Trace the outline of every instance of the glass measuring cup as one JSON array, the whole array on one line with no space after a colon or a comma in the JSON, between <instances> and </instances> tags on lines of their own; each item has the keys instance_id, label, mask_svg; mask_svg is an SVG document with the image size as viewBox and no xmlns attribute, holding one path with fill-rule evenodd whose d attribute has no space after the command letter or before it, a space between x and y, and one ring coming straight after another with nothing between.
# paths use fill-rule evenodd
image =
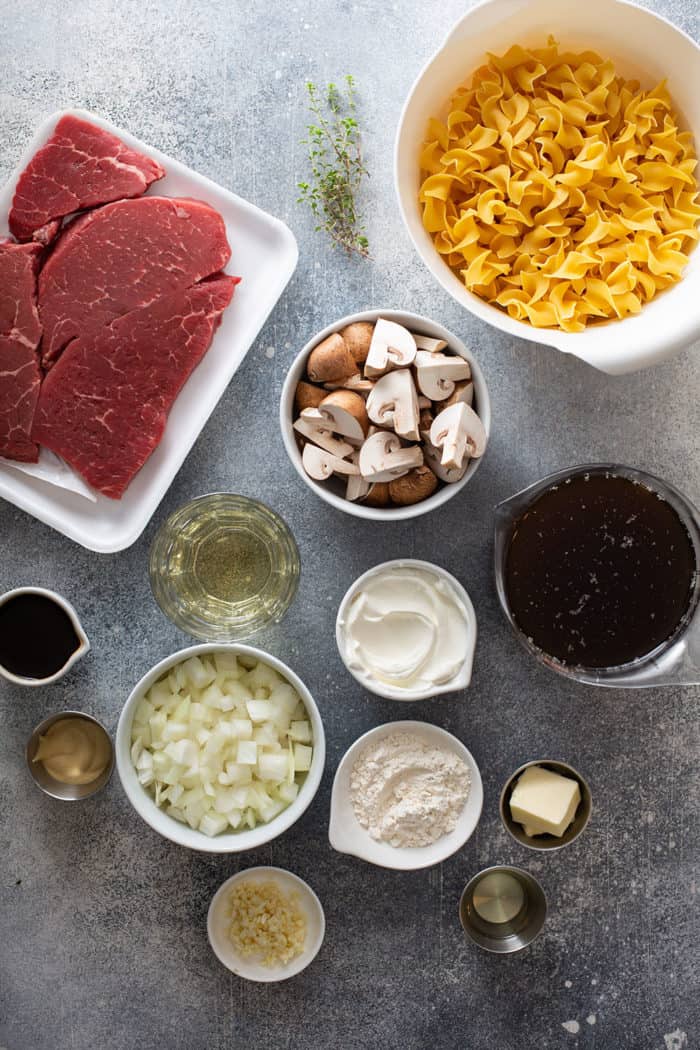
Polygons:
<instances>
[{"instance_id":1,"label":"glass measuring cup","mask_svg":"<svg viewBox=\"0 0 700 1050\"><path fill-rule=\"evenodd\" d=\"M700 565L700 511L684 494L663 479L634 468L612 463L598 463L573 466L548 475L502 502L495 508L495 574L497 591L502 608L518 640L539 662L562 675L583 683L614 688L634 688L664 685L700 685L700 574L697 570ZM643 656L619 666L590 668L565 663L544 652L521 629L514 617L509 601L506 586L506 563L514 526L528 508L543 494L557 484L585 474L609 474L628 479L646 487L668 502L687 529L695 552L696 569L689 605L677 628L668 639Z\"/></svg>"}]
</instances>

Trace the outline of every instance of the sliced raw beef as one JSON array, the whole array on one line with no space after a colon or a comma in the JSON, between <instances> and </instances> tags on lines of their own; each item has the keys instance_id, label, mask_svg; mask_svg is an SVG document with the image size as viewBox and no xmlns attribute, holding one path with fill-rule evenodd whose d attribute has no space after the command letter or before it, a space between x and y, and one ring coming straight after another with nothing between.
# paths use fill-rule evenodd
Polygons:
<instances>
[{"instance_id":1,"label":"sliced raw beef","mask_svg":"<svg viewBox=\"0 0 700 1050\"><path fill-rule=\"evenodd\" d=\"M221 275L159 299L114 321L111 325L74 341L44 380L35 417L33 438L65 459L95 488L110 498L119 499L130 482L160 442L169 412L184 382L207 351L222 314L231 299L238 278Z\"/></svg>"},{"instance_id":2,"label":"sliced raw beef","mask_svg":"<svg viewBox=\"0 0 700 1050\"><path fill-rule=\"evenodd\" d=\"M32 244L20 245L4 240L0 244L0 456L26 462L36 462L38 458L37 446L30 436L41 380L37 350L41 332L36 300L36 275L42 250L40 245Z\"/></svg>"},{"instance_id":3,"label":"sliced raw beef","mask_svg":"<svg viewBox=\"0 0 700 1050\"><path fill-rule=\"evenodd\" d=\"M152 182L165 176L164 169L155 161L130 148L115 136L84 120L68 115L59 121L51 138L35 155L19 177L9 218L10 231L21 241L34 240L45 245L54 238L64 217L78 210L142 194Z\"/></svg>"},{"instance_id":4,"label":"sliced raw beef","mask_svg":"<svg viewBox=\"0 0 700 1050\"><path fill-rule=\"evenodd\" d=\"M39 284L39 305L44 334L42 345L42 364L48 369L72 339L84 336L132 310L145 306L160 296L188 287L223 268L231 257L222 216L210 206L200 201L152 196L115 202L78 218L63 232L41 272Z\"/></svg>"}]
</instances>

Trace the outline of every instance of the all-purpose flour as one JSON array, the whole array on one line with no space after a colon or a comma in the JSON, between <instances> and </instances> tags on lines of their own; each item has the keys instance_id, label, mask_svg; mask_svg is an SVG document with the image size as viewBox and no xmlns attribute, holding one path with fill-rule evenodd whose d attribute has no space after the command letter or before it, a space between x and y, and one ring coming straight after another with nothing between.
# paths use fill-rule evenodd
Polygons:
<instances>
[{"instance_id":1,"label":"all-purpose flour","mask_svg":"<svg viewBox=\"0 0 700 1050\"><path fill-rule=\"evenodd\" d=\"M360 755L353 767L350 782L351 801L359 823L368 830L372 837L396 847L419 847L429 845L454 829L469 794L470 777L468 768L454 752L430 743L416 734L398 731L370 744Z\"/></svg>"}]
</instances>

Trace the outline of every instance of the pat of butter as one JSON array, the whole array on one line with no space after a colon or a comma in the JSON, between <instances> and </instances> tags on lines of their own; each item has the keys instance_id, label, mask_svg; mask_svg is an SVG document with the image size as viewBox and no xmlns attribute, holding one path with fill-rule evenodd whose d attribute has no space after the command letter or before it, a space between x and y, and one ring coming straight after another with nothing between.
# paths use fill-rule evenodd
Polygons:
<instances>
[{"instance_id":1,"label":"pat of butter","mask_svg":"<svg viewBox=\"0 0 700 1050\"><path fill-rule=\"evenodd\" d=\"M526 834L530 836L547 833L560 838L574 819L581 796L578 782L547 769L537 766L530 766L519 778L512 792L510 800L510 810L513 820L523 825Z\"/></svg>"}]
</instances>

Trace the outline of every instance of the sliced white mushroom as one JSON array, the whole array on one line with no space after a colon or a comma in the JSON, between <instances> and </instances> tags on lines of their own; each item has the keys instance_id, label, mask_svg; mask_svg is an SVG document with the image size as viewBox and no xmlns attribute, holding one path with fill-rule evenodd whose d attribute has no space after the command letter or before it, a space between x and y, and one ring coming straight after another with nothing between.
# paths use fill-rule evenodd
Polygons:
<instances>
[{"instance_id":1,"label":"sliced white mushroom","mask_svg":"<svg viewBox=\"0 0 700 1050\"><path fill-rule=\"evenodd\" d=\"M418 395L418 406L421 411L426 410L430 410L432 406L432 403L430 399L423 395Z\"/></svg>"},{"instance_id":2,"label":"sliced white mushroom","mask_svg":"<svg viewBox=\"0 0 700 1050\"><path fill-rule=\"evenodd\" d=\"M404 368L412 364L416 356L416 344L413 336L408 330L398 323L379 318L376 322L364 368L365 376L369 378L377 378L391 369Z\"/></svg>"},{"instance_id":3,"label":"sliced white mushroom","mask_svg":"<svg viewBox=\"0 0 700 1050\"><path fill-rule=\"evenodd\" d=\"M444 403L445 408L456 403L461 402L473 407L474 387L472 380L468 380L463 383L457 383L454 390Z\"/></svg>"},{"instance_id":4,"label":"sliced white mushroom","mask_svg":"<svg viewBox=\"0 0 700 1050\"><path fill-rule=\"evenodd\" d=\"M387 482L404 474L423 463L423 452L419 446L404 447L396 435L386 431L380 431L367 439L360 450L359 459L360 472L365 479L371 482Z\"/></svg>"},{"instance_id":5,"label":"sliced white mushroom","mask_svg":"<svg viewBox=\"0 0 700 1050\"><path fill-rule=\"evenodd\" d=\"M322 427L304 418L303 413L293 424L294 429L309 441L333 455L343 458L350 456L354 450L354 446L335 437L327 427Z\"/></svg>"},{"instance_id":6,"label":"sliced white mushroom","mask_svg":"<svg viewBox=\"0 0 700 1050\"><path fill-rule=\"evenodd\" d=\"M367 400L366 406L368 415L372 422L382 427L392 427L399 436L412 441L418 441L420 437L418 427L420 414L417 395L412 375L409 369L402 369L388 372L377 381Z\"/></svg>"},{"instance_id":7,"label":"sliced white mushroom","mask_svg":"<svg viewBox=\"0 0 700 1050\"><path fill-rule=\"evenodd\" d=\"M460 468L447 468L442 465L441 460L441 450L435 447L426 435L424 439L423 449L426 462L439 479L448 484L456 483L462 479L468 468L470 461L469 455L466 455Z\"/></svg>"},{"instance_id":8,"label":"sliced white mushroom","mask_svg":"<svg viewBox=\"0 0 700 1050\"><path fill-rule=\"evenodd\" d=\"M351 458L351 462L358 467L358 474L348 475L345 496L349 501L355 501L363 499L368 495L371 487L370 483L363 478L359 472L359 450Z\"/></svg>"},{"instance_id":9,"label":"sliced white mushroom","mask_svg":"<svg viewBox=\"0 0 700 1050\"><path fill-rule=\"evenodd\" d=\"M350 376L347 380L336 383L325 383L324 388L329 391L333 391L343 389L352 391L366 397L372 389L374 385L374 381L370 379L365 379L359 372L356 375Z\"/></svg>"},{"instance_id":10,"label":"sliced white mushroom","mask_svg":"<svg viewBox=\"0 0 700 1050\"><path fill-rule=\"evenodd\" d=\"M367 433L369 422L363 398L353 392L341 390L327 395L319 406L304 409L301 413L302 418L319 427L333 432L354 441L362 441Z\"/></svg>"},{"instance_id":11,"label":"sliced white mushroom","mask_svg":"<svg viewBox=\"0 0 700 1050\"><path fill-rule=\"evenodd\" d=\"M482 455L486 444L486 433L482 422L472 408L461 401L442 410L435 419L430 430L430 442L437 448L442 448L441 465L449 469L458 469L462 467L466 456L477 457Z\"/></svg>"},{"instance_id":12,"label":"sliced white mushroom","mask_svg":"<svg viewBox=\"0 0 700 1050\"><path fill-rule=\"evenodd\" d=\"M456 382L471 379L471 371L469 363L464 359L458 356L451 356L423 351L418 351L415 358L416 376L418 387L422 394L434 401L441 401L447 399L454 391Z\"/></svg>"},{"instance_id":13,"label":"sliced white mushroom","mask_svg":"<svg viewBox=\"0 0 700 1050\"><path fill-rule=\"evenodd\" d=\"M417 349L432 353L436 353L446 349L448 345L446 341L414 333L414 338Z\"/></svg>"},{"instance_id":14,"label":"sliced white mushroom","mask_svg":"<svg viewBox=\"0 0 700 1050\"><path fill-rule=\"evenodd\" d=\"M309 443L304 448L302 456L302 463L307 474L315 480L324 481L333 474L354 475L359 475L359 467L345 459L336 456L323 449Z\"/></svg>"}]
</instances>

